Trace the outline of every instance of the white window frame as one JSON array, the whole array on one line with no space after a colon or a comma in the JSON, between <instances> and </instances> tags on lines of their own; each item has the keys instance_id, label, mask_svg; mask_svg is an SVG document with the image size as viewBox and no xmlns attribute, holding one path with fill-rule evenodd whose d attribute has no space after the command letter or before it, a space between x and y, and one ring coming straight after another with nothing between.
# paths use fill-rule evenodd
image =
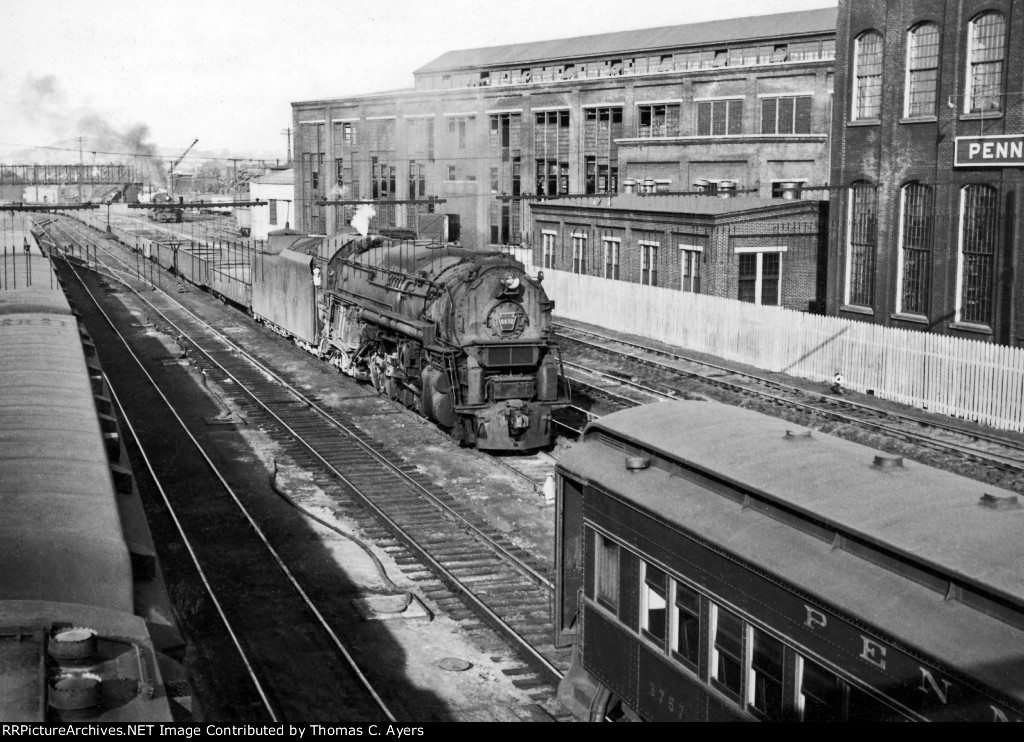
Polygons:
<instances>
[{"instance_id":1,"label":"white window frame","mask_svg":"<svg viewBox=\"0 0 1024 742\"><path fill-rule=\"evenodd\" d=\"M692 290L692 280L693 276L691 276L691 287L689 290L685 288L687 261L687 254L691 253L695 254L694 263L699 265L703 256L704 247L700 245L695 245L680 243L677 246L680 252L680 290L686 293L693 293L698 294L702 292ZM702 278L699 268L697 278Z\"/></svg>"},{"instance_id":2,"label":"white window frame","mask_svg":"<svg viewBox=\"0 0 1024 742\"><path fill-rule=\"evenodd\" d=\"M851 104L851 121L877 121L880 117L880 112L875 116L863 116L859 109L860 87L858 79L858 74L863 55L861 49L863 39L869 35L882 37L882 44L883 64L885 51L884 38L876 29L868 29L861 33L854 41L854 50L851 80L852 99Z\"/></svg>"},{"instance_id":3,"label":"white window frame","mask_svg":"<svg viewBox=\"0 0 1024 742\"><path fill-rule=\"evenodd\" d=\"M613 237L602 237L603 255L603 263L602 274L605 279L616 280L614 276L608 276L609 251L615 259L612 262L613 266L619 269L619 274L621 278L621 238Z\"/></svg>"},{"instance_id":4,"label":"white window frame","mask_svg":"<svg viewBox=\"0 0 1024 742\"><path fill-rule=\"evenodd\" d=\"M756 266L755 293L755 306L762 306L763 290L763 255L767 253L788 253L788 246L758 246L754 247L738 247L734 250L736 254L757 254ZM783 262L780 255L778 280L779 284L779 303L766 306L782 306L782 294Z\"/></svg>"},{"instance_id":5,"label":"white window frame","mask_svg":"<svg viewBox=\"0 0 1024 742\"><path fill-rule=\"evenodd\" d=\"M572 234L572 246L573 254L571 270L575 274L586 275L586 270L585 260L587 245L587 235L582 235Z\"/></svg>"},{"instance_id":6,"label":"white window frame","mask_svg":"<svg viewBox=\"0 0 1024 742\"><path fill-rule=\"evenodd\" d=\"M962 113L968 114L973 113L980 113L984 115L985 111L972 111L972 101L974 93L972 86L973 80L972 68L975 49L972 43L975 26L980 19L991 14L1002 16L1004 32L1004 40L1001 59L1000 84L1004 89L1006 85L1008 46L1009 25L1006 14L994 9L988 9L978 13L967 25L967 34L966 41L967 49L965 63L965 82ZM1002 115L1006 106L1000 93L1000 107L994 110L993 115Z\"/></svg>"},{"instance_id":7,"label":"white window frame","mask_svg":"<svg viewBox=\"0 0 1024 742\"><path fill-rule=\"evenodd\" d=\"M553 269L554 265L555 241L558 232L547 230L542 230L542 265L544 268Z\"/></svg>"},{"instance_id":8,"label":"white window frame","mask_svg":"<svg viewBox=\"0 0 1024 742\"><path fill-rule=\"evenodd\" d=\"M911 103L911 69L913 42L916 32L927 26L936 26L939 33L939 57L936 68L937 74L941 67L941 45L942 41L941 26L931 21L923 21L908 30L906 39L905 72L903 118L912 118L910 109ZM938 78L936 84L934 111L930 116L936 116L938 104L937 99L940 81ZM913 118L929 118L928 114L918 115Z\"/></svg>"},{"instance_id":9,"label":"white window frame","mask_svg":"<svg viewBox=\"0 0 1024 742\"><path fill-rule=\"evenodd\" d=\"M657 283L652 284L649 278L645 283L644 276L644 272L647 271L649 277L652 268L649 264L651 256L650 252L650 248L654 248L655 254L660 248L660 242L641 240L638 243L641 249L641 264L640 281L641 285L653 286L658 287ZM656 270L656 258L655 265L654 270Z\"/></svg>"}]
</instances>

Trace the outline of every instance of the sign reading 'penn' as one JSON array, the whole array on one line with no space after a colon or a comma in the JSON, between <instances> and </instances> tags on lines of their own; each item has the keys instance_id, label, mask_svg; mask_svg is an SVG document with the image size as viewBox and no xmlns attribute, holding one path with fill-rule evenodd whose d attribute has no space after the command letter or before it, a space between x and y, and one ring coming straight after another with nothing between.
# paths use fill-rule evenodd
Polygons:
<instances>
[{"instance_id":1,"label":"sign reading 'penn'","mask_svg":"<svg viewBox=\"0 0 1024 742\"><path fill-rule=\"evenodd\" d=\"M994 135L992 136L964 136L955 138L956 148L954 165L958 167L1001 167L1024 166L1024 135Z\"/></svg>"}]
</instances>

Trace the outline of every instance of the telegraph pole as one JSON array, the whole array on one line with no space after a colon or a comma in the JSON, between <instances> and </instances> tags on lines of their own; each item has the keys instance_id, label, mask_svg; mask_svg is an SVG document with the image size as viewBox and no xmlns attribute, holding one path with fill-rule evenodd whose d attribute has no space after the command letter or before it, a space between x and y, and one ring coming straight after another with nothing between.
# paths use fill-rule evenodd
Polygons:
<instances>
[{"instance_id":1,"label":"telegraph pole","mask_svg":"<svg viewBox=\"0 0 1024 742\"><path fill-rule=\"evenodd\" d=\"M82 201L82 187L81 183L82 175L82 171L84 167L83 152L83 143L84 137L80 136L78 138L80 157L80 168L77 175L78 191L78 200L80 204Z\"/></svg>"},{"instance_id":2,"label":"telegraph pole","mask_svg":"<svg viewBox=\"0 0 1024 742\"><path fill-rule=\"evenodd\" d=\"M288 128L281 130L281 133L286 135L287 139L287 153L286 162L290 162L292 158L291 151L291 134L292 130L289 126Z\"/></svg>"}]
</instances>

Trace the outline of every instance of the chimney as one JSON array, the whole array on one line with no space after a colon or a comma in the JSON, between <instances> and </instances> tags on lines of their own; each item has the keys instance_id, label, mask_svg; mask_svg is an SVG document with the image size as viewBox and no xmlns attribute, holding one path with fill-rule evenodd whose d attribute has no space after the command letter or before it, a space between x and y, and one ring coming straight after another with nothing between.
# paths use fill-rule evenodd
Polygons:
<instances>
[{"instance_id":1,"label":"chimney","mask_svg":"<svg viewBox=\"0 0 1024 742\"><path fill-rule=\"evenodd\" d=\"M719 198L732 198L735 194L736 186L736 182L731 180L723 180L718 183L718 194Z\"/></svg>"}]
</instances>

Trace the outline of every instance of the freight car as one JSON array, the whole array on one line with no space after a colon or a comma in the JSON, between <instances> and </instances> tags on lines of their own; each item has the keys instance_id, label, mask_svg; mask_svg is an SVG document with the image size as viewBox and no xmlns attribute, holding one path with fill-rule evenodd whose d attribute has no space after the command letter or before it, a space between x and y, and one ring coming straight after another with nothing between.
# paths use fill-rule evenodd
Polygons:
<instances>
[{"instance_id":1,"label":"freight car","mask_svg":"<svg viewBox=\"0 0 1024 742\"><path fill-rule=\"evenodd\" d=\"M252 309L254 316L329 361L351 377L370 381L378 391L416 410L449 431L456 440L487 451L530 450L549 445L554 439L553 411L567 404L558 349L551 341L551 301L518 261L503 253L481 253L458 247L359 235L356 231L327 238L306 238L288 229L272 234L267 251L257 256L252 273Z\"/></svg>"},{"instance_id":2,"label":"freight car","mask_svg":"<svg viewBox=\"0 0 1024 742\"><path fill-rule=\"evenodd\" d=\"M0 292L0 500L3 504L0 541L0 722L116 721L121 722L169 722L193 719L188 681L179 663L185 647L164 587L153 544L94 346L79 325L47 259L33 248L6 271L8 281Z\"/></svg>"},{"instance_id":3,"label":"freight car","mask_svg":"<svg viewBox=\"0 0 1024 742\"><path fill-rule=\"evenodd\" d=\"M580 441L557 463L555 641L562 645L574 640L573 663L558 692L563 702L582 718L604 718L614 707L643 720L1024 720L1024 512L1015 494L753 412L708 402L670 402L634 408L591 422Z\"/></svg>"}]
</instances>

